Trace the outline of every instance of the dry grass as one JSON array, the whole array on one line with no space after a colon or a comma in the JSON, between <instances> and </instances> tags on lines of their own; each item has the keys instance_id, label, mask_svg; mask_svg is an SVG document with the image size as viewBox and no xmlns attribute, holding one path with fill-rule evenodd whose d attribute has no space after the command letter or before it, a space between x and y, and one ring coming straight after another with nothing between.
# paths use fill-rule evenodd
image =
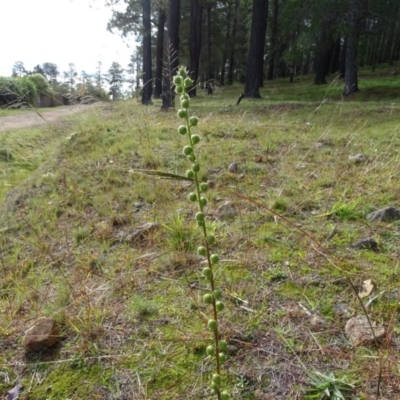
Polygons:
<instances>
[{"instance_id":1,"label":"dry grass","mask_svg":"<svg viewBox=\"0 0 400 400\"><path fill-rule=\"evenodd\" d=\"M224 89L211 97L202 95L190 105L200 118L199 133L204 139L199 145L204 179L214 182L208 209L211 215L226 199L236 204L237 216L226 221L213 216L209 229L216 234L221 263L216 276L227 300L220 328L231 346L225 374L234 399L304 399L311 382L306 371L331 372L356 384L356 395L361 399L375 399L379 381L381 400L400 398L400 380L396 356L400 345L398 335L399 273L398 258L399 222L371 224L364 217L372 210L389 205L399 206L399 98L374 102L326 98L327 88L317 88L304 81L291 86L286 81L265 86L264 101L243 100L239 108L234 105L240 88ZM132 172L136 169L153 169L182 174L188 166L180 151L184 140L175 132L178 121L174 113L161 113L158 104L144 108L130 100L75 117L57 128L26 132L25 146L32 146L29 161L38 167L14 180L1 208L0 265L0 358L1 362L0 389L4 394L17 382L22 382L30 399L202 399L210 397L207 387L211 365L204 352L211 338L205 330L204 306L200 302L206 284L201 277L200 259L193 253L199 239L193 218L193 206L185 200L191 188L188 183L160 180ZM379 347L352 348L343 331L348 318L363 311L346 277L358 288L362 280L373 279L381 296L368 308L370 318L388 327L389 336ZM56 350L27 356L22 347L23 334L36 317L46 315L60 320L63 338ZM4 171L15 170L25 157L20 143L2 134L1 138L17 155ZM364 237L373 237L379 242L379 251L357 250L351 244ZM145 235L135 235L135 228L147 222L158 223ZM349 156L364 153L368 160L357 164L349 161ZM232 174L226 169L233 160L238 163L238 173ZM320 325L311 323L309 313L324 319ZM8 175L3 173L0 183L7 183Z\"/></svg>"}]
</instances>

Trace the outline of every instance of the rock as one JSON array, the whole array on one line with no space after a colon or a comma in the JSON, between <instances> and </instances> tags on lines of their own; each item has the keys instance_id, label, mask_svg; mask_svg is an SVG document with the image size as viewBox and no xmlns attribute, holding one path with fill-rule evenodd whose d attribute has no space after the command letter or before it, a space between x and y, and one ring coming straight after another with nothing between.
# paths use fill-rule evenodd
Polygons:
<instances>
[{"instance_id":1,"label":"rock","mask_svg":"<svg viewBox=\"0 0 400 400\"><path fill-rule=\"evenodd\" d=\"M118 235L117 236L119 241L124 242L132 243L144 241L149 235L160 228L160 225L157 223L148 222L134 228L132 232L128 233L122 232Z\"/></svg>"},{"instance_id":2,"label":"rock","mask_svg":"<svg viewBox=\"0 0 400 400\"><path fill-rule=\"evenodd\" d=\"M348 320L345 327L345 332L347 337L354 347L370 345L375 343L374 335L372 334L370 325L369 325L367 317L363 315L358 315L360 316L353 317ZM381 340L385 337L387 332L385 326L378 327L375 322L371 321L374 330L375 336L377 340Z\"/></svg>"},{"instance_id":3,"label":"rock","mask_svg":"<svg viewBox=\"0 0 400 400\"><path fill-rule=\"evenodd\" d=\"M333 306L335 313L339 318L349 318L352 314L352 313L349 307L346 303L342 302L340 303L338 303Z\"/></svg>"},{"instance_id":4,"label":"rock","mask_svg":"<svg viewBox=\"0 0 400 400\"><path fill-rule=\"evenodd\" d=\"M228 345L227 352L227 354L231 355L235 355L238 351L238 347L234 345Z\"/></svg>"},{"instance_id":5,"label":"rock","mask_svg":"<svg viewBox=\"0 0 400 400\"><path fill-rule=\"evenodd\" d=\"M33 326L26 331L24 342L24 346L26 351L31 352L36 352L54 346L59 340L59 328L58 323L54 319L42 317L37 320Z\"/></svg>"},{"instance_id":6,"label":"rock","mask_svg":"<svg viewBox=\"0 0 400 400\"><path fill-rule=\"evenodd\" d=\"M235 161L231 163L228 167L228 171L232 173L236 173L238 170L238 166L237 161L236 163Z\"/></svg>"},{"instance_id":7,"label":"rock","mask_svg":"<svg viewBox=\"0 0 400 400\"><path fill-rule=\"evenodd\" d=\"M364 154L358 154L354 156L349 156L349 160L355 163L359 163L367 160L368 159L366 155Z\"/></svg>"},{"instance_id":8,"label":"rock","mask_svg":"<svg viewBox=\"0 0 400 400\"><path fill-rule=\"evenodd\" d=\"M381 221L384 222L396 220L400 220L400 211L394 207L387 207L378 210L367 215L367 219L371 222Z\"/></svg>"},{"instance_id":9,"label":"rock","mask_svg":"<svg viewBox=\"0 0 400 400\"><path fill-rule=\"evenodd\" d=\"M237 215L237 211L235 205L230 201L225 201L225 202L221 204L218 208L216 212L216 217L220 219L228 219L233 218Z\"/></svg>"},{"instance_id":10,"label":"rock","mask_svg":"<svg viewBox=\"0 0 400 400\"><path fill-rule=\"evenodd\" d=\"M310 327L313 331L317 331L317 332L325 328L327 324L327 321L322 317L315 314L309 318L309 320Z\"/></svg>"},{"instance_id":11,"label":"rock","mask_svg":"<svg viewBox=\"0 0 400 400\"><path fill-rule=\"evenodd\" d=\"M359 240L353 244L353 247L359 249L364 249L376 251L378 250L378 244L375 239L371 238L365 238L367 239L363 239Z\"/></svg>"}]
</instances>

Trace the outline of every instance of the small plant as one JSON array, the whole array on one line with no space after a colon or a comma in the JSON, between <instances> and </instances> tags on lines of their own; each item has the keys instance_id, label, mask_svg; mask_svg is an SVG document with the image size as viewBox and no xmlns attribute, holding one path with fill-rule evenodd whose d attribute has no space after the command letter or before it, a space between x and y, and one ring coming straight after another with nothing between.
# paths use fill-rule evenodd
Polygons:
<instances>
[{"instance_id":1,"label":"small plant","mask_svg":"<svg viewBox=\"0 0 400 400\"><path fill-rule=\"evenodd\" d=\"M210 246L215 243L215 239L214 235L208 233L206 225L206 215L204 211L207 204L207 198L203 195L208 189L208 184L200 181L199 174L201 166L197 159L195 147L201 140L199 136L192 133L192 129L198 125L198 118L194 116L189 117L188 111L190 100L187 90L192 87L193 83L184 67L180 67L177 74L173 80L175 87L175 91L180 97L180 103L181 107L178 111L177 115L184 123L178 127L178 133L184 136L188 139L188 143L183 149L183 153L191 164L191 168L186 171L186 177L193 180L195 185L195 190L188 195L189 201L194 202L198 204L198 211L195 216L198 226L202 232L204 241L203 245L198 247L197 253L206 259L207 265L202 271L203 275L209 283L209 291L203 295L203 299L204 303L210 306L212 315L209 319L207 324L209 330L213 333L214 343L206 347L206 352L209 357L215 360L215 371L212 376L211 383L211 388L219 400L225 400L229 399L229 394L221 389L221 368L226 358L227 342L224 340L220 340L219 325L219 314L224 308L224 304L221 299L222 295L220 290L217 289L215 278L215 267L219 260L218 254L211 254Z\"/></svg>"},{"instance_id":2,"label":"small plant","mask_svg":"<svg viewBox=\"0 0 400 400\"><path fill-rule=\"evenodd\" d=\"M354 390L354 385L347 382L343 379L336 378L332 372L328 372L327 374L323 374L317 371L308 374L311 380L312 388L309 389L306 399L311 400L311 399L326 400L345 400L353 398Z\"/></svg>"}]
</instances>

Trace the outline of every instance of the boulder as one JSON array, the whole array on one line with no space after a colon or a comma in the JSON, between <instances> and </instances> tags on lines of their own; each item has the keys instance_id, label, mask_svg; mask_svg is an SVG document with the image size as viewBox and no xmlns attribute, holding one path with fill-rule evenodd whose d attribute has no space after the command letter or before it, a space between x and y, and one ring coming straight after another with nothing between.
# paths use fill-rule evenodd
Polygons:
<instances>
[{"instance_id":1,"label":"boulder","mask_svg":"<svg viewBox=\"0 0 400 400\"><path fill-rule=\"evenodd\" d=\"M357 249L363 250L364 249L369 250L376 251L379 249L378 244L376 240L372 238L365 238L367 239L363 239L359 240L353 244L353 247Z\"/></svg>"},{"instance_id":2,"label":"boulder","mask_svg":"<svg viewBox=\"0 0 400 400\"><path fill-rule=\"evenodd\" d=\"M234 218L237 214L237 210L233 202L230 201L226 201L220 205L216 211L215 216L220 219L229 219Z\"/></svg>"},{"instance_id":3,"label":"boulder","mask_svg":"<svg viewBox=\"0 0 400 400\"><path fill-rule=\"evenodd\" d=\"M58 323L54 319L42 317L37 320L34 325L27 330L24 341L24 347L27 352L35 352L53 347L59 340L60 337L59 334L60 333Z\"/></svg>"},{"instance_id":4,"label":"boulder","mask_svg":"<svg viewBox=\"0 0 400 400\"><path fill-rule=\"evenodd\" d=\"M389 206L378 210L371 213L367 215L367 219L371 222L381 221L382 222L386 222L390 221L399 220L400 218L400 210L394 207Z\"/></svg>"},{"instance_id":5,"label":"boulder","mask_svg":"<svg viewBox=\"0 0 400 400\"><path fill-rule=\"evenodd\" d=\"M237 173L238 169L238 165L235 161L231 163L228 167L228 171L232 173Z\"/></svg>"},{"instance_id":6,"label":"boulder","mask_svg":"<svg viewBox=\"0 0 400 400\"><path fill-rule=\"evenodd\" d=\"M371 329L367 318L364 314L350 318L347 322L345 328L345 332L347 337L353 346L356 347L370 345L374 344L376 339L379 341L385 338L387 332L385 327L381 326L379 327L375 322L371 321L371 322L375 335L375 339Z\"/></svg>"}]
</instances>

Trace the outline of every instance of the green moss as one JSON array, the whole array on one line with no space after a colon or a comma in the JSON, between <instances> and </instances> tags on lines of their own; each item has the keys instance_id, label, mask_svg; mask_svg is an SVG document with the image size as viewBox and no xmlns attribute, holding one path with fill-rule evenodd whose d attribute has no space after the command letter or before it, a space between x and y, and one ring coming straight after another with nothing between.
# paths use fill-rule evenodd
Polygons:
<instances>
[{"instance_id":1,"label":"green moss","mask_svg":"<svg viewBox=\"0 0 400 400\"><path fill-rule=\"evenodd\" d=\"M64 400L68 398L72 400L93 399L94 388L100 386L110 378L112 373L99 364L86 366L78 361L74 364L62 364L49 371L42 385L35 387L30 393L29 400L41 400L45 399L52 400Z\"/></svg>"}]
</instances>

